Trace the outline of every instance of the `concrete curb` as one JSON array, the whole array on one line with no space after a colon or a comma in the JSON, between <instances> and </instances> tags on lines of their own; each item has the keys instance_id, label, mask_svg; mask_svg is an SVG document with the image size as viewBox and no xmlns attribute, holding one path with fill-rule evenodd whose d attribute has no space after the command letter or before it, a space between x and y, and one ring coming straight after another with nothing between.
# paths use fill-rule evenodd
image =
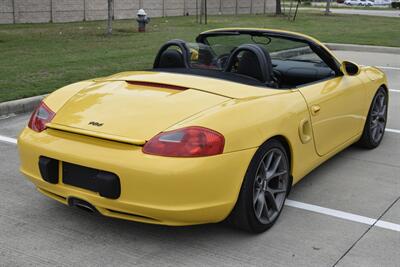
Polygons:
<instances>
[{"instance_id":1,"label":"concrete curb","mask_svg":"<svg viewBox=\"0 0 400 267\"><path fill-rule=\"evenodd\" d=\"M29 112L33 111L40 102L46 95L39 95L41 96L36 96L27 98L4 102L0 103L0 116L5 116L13 114L17 114L22 113Z\"/></svg>"},{"instance_id":2,"label":"concrete curb","mask_svg":"<svg viewBox=\"0 0 400 267\"><path fill-rule=\"evenodd\" d=\"M16 114L28 112L31 112L39 103L46 95L42 95L38 96L32 97L16 100L0 103L0 116L6 116L12 114ZM339 44L341 43L324 43L329 49L334 50L351 51L362 52L383 53L396 54L400 55L400 48L394 47L375 46L367 45Z\"/></svg>"},{"instance_id":3,"label":"concrete curb","mask_svg":"<svg viewBox=\"0 0 400 267\"><path fill-rule=\"evenodd\" d=\"M325 43L325 44L329 49L334 50L350 51L361 52L383 53L396 54L400 55L400 48L398 47L388 47L382 46L362 45L347 44L333 43Z\"/></svg>"}]
</instances>

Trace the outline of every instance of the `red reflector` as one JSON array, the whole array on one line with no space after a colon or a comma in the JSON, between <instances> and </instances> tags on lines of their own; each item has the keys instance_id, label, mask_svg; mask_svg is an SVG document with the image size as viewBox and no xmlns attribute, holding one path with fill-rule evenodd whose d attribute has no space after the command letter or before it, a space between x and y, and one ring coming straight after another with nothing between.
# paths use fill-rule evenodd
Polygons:
<instances>
[{"instance_id":1,"label":"red reflector","mask_svg":"<svg viewBox=\"0 0 400 267\"><path fill-rule=\"evenodd\" d=\"M163 156L176 157L197 157L217 155L223 153L225 138L219 133L210 129L205 128L203 127L193 126L158 134L146 143L143 148L143 153Z\"/></svg>"},{"instance_id":2,"label":"red reflector","mask_svg":"<svg viewBox=\"0 0 400 267\"><path fill-rule=\"evenodd\" d=\"M46 129L46 124L50 122L54 118L55 114L46 104L42 101L32 114L28 124L28 127L33 130L37 132L40 132Z\"/></svg>"}]
</instances>

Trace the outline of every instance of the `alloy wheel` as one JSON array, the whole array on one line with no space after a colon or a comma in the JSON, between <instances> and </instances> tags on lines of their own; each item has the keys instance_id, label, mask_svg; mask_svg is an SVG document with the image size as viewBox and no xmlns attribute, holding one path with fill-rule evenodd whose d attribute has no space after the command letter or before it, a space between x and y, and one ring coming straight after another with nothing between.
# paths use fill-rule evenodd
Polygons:
<instances>
[{"instance_id":1,"label":"alloy wheel","mask_svg":"<svg viewBox=\"0 0 400 267\"><path fill-rule=\"evenodd\" d=\"M289 173L287 160L285 155L279 148L273 148L266 153L259 164L254 181L253 192L253 206L256 218L263 224L267 224L273 221L279 214L283 206L287 194L289 179Z\"/></svg>"},{"instance_id":2,"label":"alloy wheel","mask_svg":"<svg viewBox=\"0 0 400 267\"><path fill-rule=\"evenodd\" d=\"M380 91L376 97L375 97L373 105L371 114L370 127L370 135L372 139L375 143L379 143L383 136L385 130L387 115L387 102L385 93L381 92Z\"/></svg>"}]
</instances>

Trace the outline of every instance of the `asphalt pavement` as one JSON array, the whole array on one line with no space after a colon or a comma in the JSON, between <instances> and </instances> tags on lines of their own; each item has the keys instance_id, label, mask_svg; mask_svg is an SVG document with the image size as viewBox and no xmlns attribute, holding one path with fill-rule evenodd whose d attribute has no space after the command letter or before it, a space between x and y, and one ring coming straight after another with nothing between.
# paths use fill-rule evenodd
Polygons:
<instances>
[{"instance_id":1,"label":"asphalt pavement","mask_svg":"<svg viewBox=\"0 0 400 267\"><path fill-rule=\"evenodd\" d=\"M185 227L168 227L131 222L98 216L65 206L40 194L18 171L19 163L16 146L13 142L29 118L29 113L0 119L0 188L0 266L98 266L102 265L123 266L333 266L399 266L400 258L400 55L336 51L340 59L348 59L361 64L370 64L381 66L388 76L390 91L389 119L384 139L378 148L371 151L350 147L316 169L294 187L280 218L274 227L261 235L253 235L233 229L223 224L215 224Z\"/></svg>"}]
</instances>

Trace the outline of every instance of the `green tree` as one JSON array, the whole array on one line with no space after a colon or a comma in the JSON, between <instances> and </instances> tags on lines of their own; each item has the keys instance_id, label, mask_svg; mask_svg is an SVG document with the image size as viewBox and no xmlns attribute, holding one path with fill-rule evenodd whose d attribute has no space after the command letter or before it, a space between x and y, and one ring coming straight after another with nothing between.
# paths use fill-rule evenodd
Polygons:
<instances>
[{"instance_id":1,"label":"green tree","mask_svg":"<svg viewBox=\"0 0 400 267\"><path fill-rule=\"evenodd\" d=\"M278 15L282 14L281 5L281 0L276 0L276 15Z\"/></svg>"}]
</instances>

